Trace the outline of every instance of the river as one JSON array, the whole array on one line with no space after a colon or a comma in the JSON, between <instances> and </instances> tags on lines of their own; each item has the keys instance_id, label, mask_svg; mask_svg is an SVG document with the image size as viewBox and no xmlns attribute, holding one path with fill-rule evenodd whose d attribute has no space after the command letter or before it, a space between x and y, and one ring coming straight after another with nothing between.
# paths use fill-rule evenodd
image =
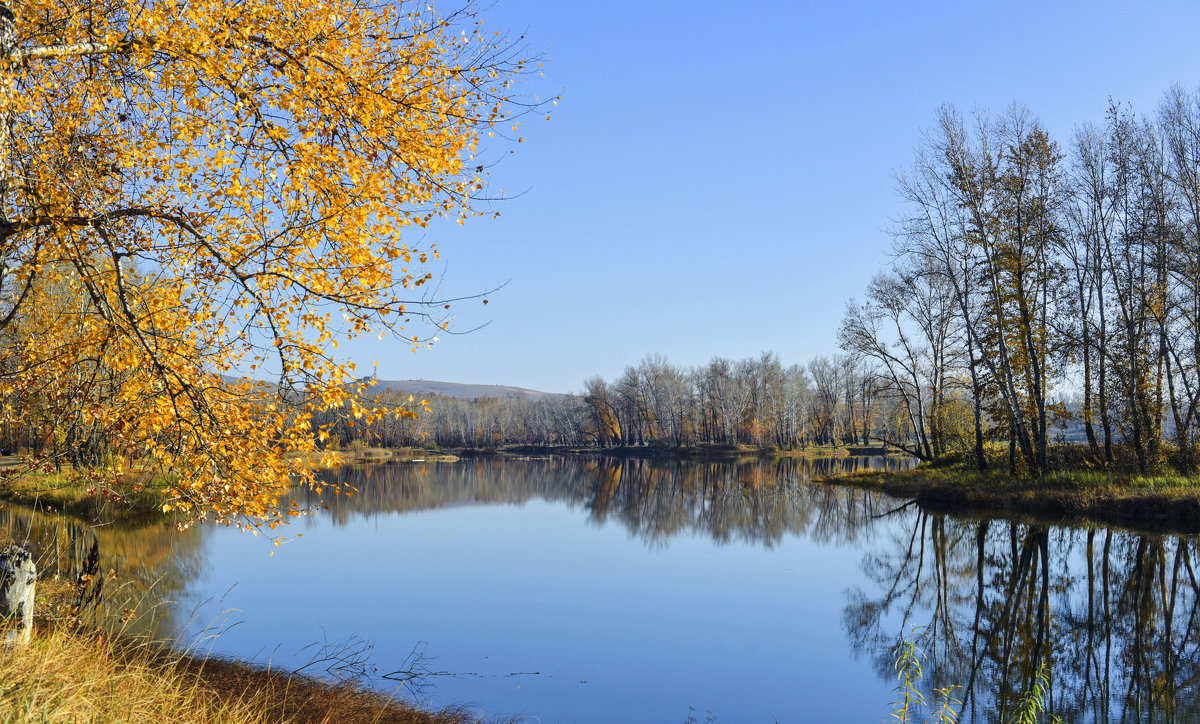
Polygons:
<instances>
[{"instance_id":1,"label":"river","mask_svg":"<svg viewBox=\"0 0 1200 724\"><path fill-rule=\"evenodd\" d=\"M538 459L480 458L451 463L395 463L337 471L331 480L357 489L357 494L327 498L299 490L294 501L314 511L287 527L283 545L232 528L204 525L179 532L166 523L130 532L3 508L0 520L36 549L45 573L75 573L95 544L106 580L101 618L136 608L138 617L121 625L135 632L184 642L192 648L364 683L434 707L466 703L490 719L517 716L533 722L879 722L887 718L896 699L895 647L900 640L916 641L925 658L921 688L931 700L942 686L963 702L964 722L1005 722L1042 667L1049 673L1045 699L1066 722L1198 722L1198 541L1190 536L933 514L885 495L811 481L818 473L908 463L885 458L802 461L691 462L549 457Z\"/></svg>"}]
</instances>

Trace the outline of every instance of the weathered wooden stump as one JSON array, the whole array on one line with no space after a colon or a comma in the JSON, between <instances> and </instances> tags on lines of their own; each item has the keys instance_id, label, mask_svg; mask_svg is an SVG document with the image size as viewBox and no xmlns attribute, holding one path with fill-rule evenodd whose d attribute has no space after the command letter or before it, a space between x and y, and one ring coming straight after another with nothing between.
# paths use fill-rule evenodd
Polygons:
<instances>
[{"instance_id":1,"label":"weathered wooden stump","mask_svg":"<svg viewBox=\"0 0 1200 724\"><path fill-rule=\"evenodd\" d=\"M2 642L6 645L27 644L31 640L33 619L36 576L36 567L29 552L17 546L9 546L0 552L0 628L3 632Z\"/></svg>"}]
</instances>

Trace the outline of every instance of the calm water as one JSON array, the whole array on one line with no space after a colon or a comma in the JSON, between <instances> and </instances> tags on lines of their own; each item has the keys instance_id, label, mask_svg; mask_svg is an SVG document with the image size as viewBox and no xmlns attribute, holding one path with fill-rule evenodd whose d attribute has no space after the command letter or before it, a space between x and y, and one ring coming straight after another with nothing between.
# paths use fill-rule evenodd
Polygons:
<instances>
[{"instance_id":1,"label":"calm water","mask_svg":"<svg viewBox=\"0 0 1200 724\"><path fill-rule=\"evenodd\" d=\"M927 653L925 688L958 685L970 722L1001 722L1044 661L1051 669L1050 700L1066 721L1197 721L1200 621L1195 537L935 516L888 497L807 481L827 468L887 464L884 459L805 462L696 463L555 459L469 460L453 464L394 464L344 471L339 479L360 491L351 498L297 497L299 504L326 508L293 524L283 546L212 525L177 534L166 525L129 533L2 509L5 523L39 547L45 572L78 570L94 540L105 572L109 613L138 603L134 630L193 641L201 648L335 678L357 678L432 706L469 703L490 718L515 715L542 722L686 722L690 717L727 722L883 721L894 698L893 647L901 636L916 638Z\"/></svg>"}]
</instances>

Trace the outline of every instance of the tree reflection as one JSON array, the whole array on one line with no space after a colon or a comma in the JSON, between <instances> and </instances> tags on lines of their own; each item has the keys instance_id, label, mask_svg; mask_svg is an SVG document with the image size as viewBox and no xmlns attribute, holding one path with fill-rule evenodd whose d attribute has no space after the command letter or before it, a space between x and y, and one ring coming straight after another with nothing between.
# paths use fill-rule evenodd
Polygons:
<instances>
[{"instance_id":1,"label":"tree reflection","mask_svg":"<svg viewBox=\"0 0 1200 724\"><path fill-rule=\"evenodd\" d=\"M839 540L852 539L882 506L868 493L829 486L807 486L808 477L869 464L861 460L724 463L656 462L612 458L516 460L483 458L452 465L399 464L338 470L333 480L356 488L356 495L321 496L306 488L293 491L293 500L306 507L327 507L335 523L343 525L364 516L474 503L520 504L535 499L559 501L586 511L595 524L615 521L652 546L665 546L672 536L700 530L719 542L744 541L771 546L787 535L808 531L809 535ZM97 583L104 589L94 616L98 623L113 624L130 608L137 616L123 624L125 631L167 640L189 625L186 610L175 610L190 581L203 572L202 547L212 528L200 525L180 532L169 521L134 529L91 525L70 516L45 513L10 505L0 507L0 531L33 550L41 576L77 580L94 545L99 555Z\"/></svg>"},{"instance_id":2,"label":"tree reflection","mask_svg":"<svg viewBox=\"0 0 1200 724\"><path fill-rule=\"evenodd\" d=\"M774 547L790 536L864 548L865 586L848 592L842 620L852 648L870 661L882 678L892 679L894 644L914 631L929 658L923 687L961 686L965 722L1006 722L1044 664L1051 672L1046 704L1067 722L1200 722L1200 589L1197 538L1097 528L1062 528L1026 521L964 519L929 513L890 498L843 486L809 484L812 477L863 464L858 460L710 462L555 457L525 460L477 458L450 465L398 464L341 470L333 480L357 488L355 496L323 496L297 489L294 501L309 508L326 505L335 524L347 525L368 516L480 503L520 505L537 499L563 503L598 525L618 525L649 547L664 547L679 535L703 535L720 544L737 543ZM44 575L77 576L93 543L101 550L101 572L116 568L121 578L108 587L107 613L115 614L139 600L143 610L180 595L201 571L200 553L207 526L179 534L169 523L133 531L90 527L68 517L38 515L12 506L0 509L0 522L17 540L30 540ZM166 639L171 618L146 615L135 621L135 630Z\"/></svg>"},{"instance_id":3,"label":"tree reflection","mask_svg":"<svg viewBox=\"0 0 1200 724\"><path fill-rule=\"evenodd\" d=\"M144 635L154 640L168 640L174 635L170 606L201 569L202 527L179 532L170 521L133 529L110 526L91 526L72 516L39 512L13 505L0 506L0 531L6 531L13 540L28 547L34 555L40 577L76 580L85 569L90 551L95 547L99 556L95 586L103 588L96 609L88 612L86 622L111 626L123 619L122 630L134 635ZM132 620L125 614L127 610L135 612Z\"/></svg>"},{"instance_id":4,"label":"tree reflection","mask_svg":"<svg viewBox=\"0 0 1200 724\"><path fill-rule=\"evenodd\" d=\"M1046 704L1067 722L1191 722L1200 717L1197 701L1200 586L1195 575L1196 542L1194 538L1107 530L1054 528L1022 522L964 520L907 510L892 545L867 555L863 566L874 590L850 592L843 620L853 648L871 657L880 675L891 676L891 648L899 637L915 630L930 658L928 688L962 684L965 721L1008 722L1020 693L1027 691L1043 662L1052 673Z\"/></svg>"},{"instance_id":5,"label":"tree reflection","mask_svg":"<svg viewBox=\"0 0 1200 724\"><path fill-rule=\"evenodd\" d=\"M787 459L738 462L651 461L643 459L554 457L529 460L475 458L448 465L398 463L345 469L330 475L333 482L356 489L354 496L316 494L309 490L296 490L293 500L305 507L327 507L334 521L344 525L359 517L474 503L520 504L534 499L561 502L584 509L598 526L615 521L651 547L661 547L680 534L703 533L719 543L744 542L772 547L787 535L803 533L819 541L848 542L870 531L869 522L897 504L889 498L842 486L809 485L810 478L867 467L904 466L907 461L881 457L810 460Z\"/></svg>"}]
</instances>

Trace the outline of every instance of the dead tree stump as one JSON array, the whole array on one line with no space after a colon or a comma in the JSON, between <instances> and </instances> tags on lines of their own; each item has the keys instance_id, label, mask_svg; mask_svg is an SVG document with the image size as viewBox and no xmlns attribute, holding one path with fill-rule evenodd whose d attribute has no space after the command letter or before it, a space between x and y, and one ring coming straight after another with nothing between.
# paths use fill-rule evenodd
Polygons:
<instances>
[{"instance_id":1,"label":"dead tree stump","mask_svg":"<svg viewBox=\"0 0 1200 724\"><path fill-rule=\"evenodd\" d=\"M31 640L33 620L36 577L36 567L29 552L19 546L9 546L0 552L0 628L3 632L2 642L6 645L27 644Z\"/></svg>"}]
</instances>

